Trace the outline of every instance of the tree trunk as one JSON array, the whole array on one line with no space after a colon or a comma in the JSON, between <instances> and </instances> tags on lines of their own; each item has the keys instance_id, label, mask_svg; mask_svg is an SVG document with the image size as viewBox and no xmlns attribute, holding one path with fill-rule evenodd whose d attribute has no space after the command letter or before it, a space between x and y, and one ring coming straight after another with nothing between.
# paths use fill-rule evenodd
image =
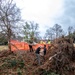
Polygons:
<instances>
[{"instance_id":1,"label":"tree trunk","mask_svg":"<svg viewBox=\"0 0 75 75\"><path fill-rule=\"evenodd\" d=\"M11 47L10 40L8 42L8 47L11 52Z\"/></svg>"}]
</instances>

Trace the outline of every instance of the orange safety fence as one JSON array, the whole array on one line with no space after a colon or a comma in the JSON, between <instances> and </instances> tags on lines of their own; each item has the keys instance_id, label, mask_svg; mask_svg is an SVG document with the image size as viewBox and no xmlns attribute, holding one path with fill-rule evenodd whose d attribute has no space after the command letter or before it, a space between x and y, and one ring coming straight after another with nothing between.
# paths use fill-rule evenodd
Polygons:
<instances>
[{"instance_id":1,"label":"orange safety fence","mask_svg":"<svg viewBox=\"0 0 75 75\"><path fill-rule=\"evenodd\" d=\"M29 50L29 44L27 43L22 42L18 42L16 43L11 43L14 45L11 45L11 49L12 51L19 50Z\"/></svg>"},{"instance_id":2,"label":"orange safety fence","mask_svg":"<svg viewBox=\"0 0 75 75\"><path fill-rule=\"evenodd\" d=\"M19 50L29 50L29 44L25 42L20 42L15 40L11 40L12 45L11 43L11 49L12 51ZM47 47L51 44L41 44L38 43L32 46L35 51L39 46L44 47L44 45L46 45L47 50L49 48Z\"/></svg>"}]
</instances>

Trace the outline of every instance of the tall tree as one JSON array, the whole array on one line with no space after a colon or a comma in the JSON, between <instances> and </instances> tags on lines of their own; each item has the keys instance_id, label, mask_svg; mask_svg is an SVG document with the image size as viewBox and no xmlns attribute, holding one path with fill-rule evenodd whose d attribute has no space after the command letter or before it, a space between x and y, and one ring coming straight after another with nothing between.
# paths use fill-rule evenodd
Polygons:
<instances>
[{"instance_id":1,"label":"tall tree","mask_svg":"<svg viewBox=\"0 0 75 75\"><path fill-rule=\"evenodd\" d=\"M1 33L5 36L6 36L9 43L10 43L10 41L13 34L16 34L14 33L18 30L16 28L19 26L17 25L21 18L20 11L20 10L16 5L13 0L1 0L0 3L0 33ZM11 50L10 44L9 45L9 49Z\"/></svg>"},{"instance_id":2,"label":"tall tree","mask_svg":"<svg viewBox=\"0 0 75 75\"><path fill-rule=\"evenodd\" d=\"M33 41L36 41L39 36L39 31L38 31L38 28L39 28L38 24L30 21L30 22L26 22L25 25L23 26L23 32L25 36L25 41L27 41L27 42L30 40L33 42ZM28 41L27 40L28 40Z\"/></svg>"},{"instance_id":3,"label":"tall tree","mask_svg":"<svg viewBox=\"0 0 75 75\"><path fill-rule=\"evenodd\" d=\"M68 32L69 38L72 38L73 27L71 26L68 27Z\"/></svg>"},{"instance_id":4,"label":"tall tree","mask_svg":"<svg viewBox=\"0 0 75 75\"><path fill-rule=\"evenodd\" d=\"M27 42L29 41L30 29L30 24L27 22L26 21L24 26L23 24L23 31L24 37L24 41L28 41Z\"/></svg>"}]
</instances>

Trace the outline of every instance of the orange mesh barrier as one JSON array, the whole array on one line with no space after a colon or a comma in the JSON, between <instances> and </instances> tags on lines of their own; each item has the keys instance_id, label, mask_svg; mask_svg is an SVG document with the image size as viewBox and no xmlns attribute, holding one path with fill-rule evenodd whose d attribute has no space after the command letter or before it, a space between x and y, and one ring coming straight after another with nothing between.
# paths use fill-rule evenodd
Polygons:
<instances>
[{"instance_id":1,"label":"orange mesh barrier","mask_svg":"<svg viewBox=\"0 0 75 75\"><path fill-rule=\"evenodd\" d=\"M11 49L12 51L19 50L29 50L29 44L25 42L21 42L13 40L11 40ZM47 47L51 44L42 44L37 43L37 44L32 46L35 51L39 46L44 47L44 45L46 45L47 50L49 48Z\"/></svg>"},{"instance_id":2,"label":"orange mesh barrier","mask_svg":"<svg viewBox=\"0 0 75 75\"><path fill-rule=\"evenodd\" d=\"M29 50L29 46L28 43L24 43L20 42L21 43L13 43L13 45L11 45L11 49L12 51L17 50Z\"/></svg>"}]
</instances>

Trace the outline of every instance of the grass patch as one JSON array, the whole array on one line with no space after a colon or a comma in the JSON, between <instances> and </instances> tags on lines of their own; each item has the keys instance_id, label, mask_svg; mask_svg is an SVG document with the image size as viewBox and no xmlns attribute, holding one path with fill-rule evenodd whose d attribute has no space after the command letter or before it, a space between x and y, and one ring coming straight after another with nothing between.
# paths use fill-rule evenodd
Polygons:
<instances>
[{"instance_id":1,"label":"grass patch","mask_svg":"<svg viewBox=\"0 0 75 75\"><path fill-rule=\"evenodd\" d=\"M0 47L0 51L4 50L8 50L8 45L1 45Z\"/></svg>"}]
</instances>

